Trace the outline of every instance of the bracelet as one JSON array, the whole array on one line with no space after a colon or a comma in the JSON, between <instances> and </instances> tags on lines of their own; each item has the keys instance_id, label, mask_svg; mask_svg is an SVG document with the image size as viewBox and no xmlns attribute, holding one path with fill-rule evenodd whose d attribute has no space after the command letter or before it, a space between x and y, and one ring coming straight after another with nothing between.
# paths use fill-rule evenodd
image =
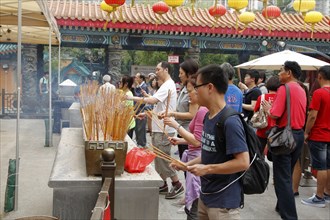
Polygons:
<instances>
[{"instance_id":1,"label":"bracelet","mask_svg":"<svg viewBox=\"0 0 330 220\"><path fill-rule=\"evenodd\" d=\"M180 123L179 125L176 129L178 133L181 126L182 128L182 125Z\"/></svg>"}]
</instances>

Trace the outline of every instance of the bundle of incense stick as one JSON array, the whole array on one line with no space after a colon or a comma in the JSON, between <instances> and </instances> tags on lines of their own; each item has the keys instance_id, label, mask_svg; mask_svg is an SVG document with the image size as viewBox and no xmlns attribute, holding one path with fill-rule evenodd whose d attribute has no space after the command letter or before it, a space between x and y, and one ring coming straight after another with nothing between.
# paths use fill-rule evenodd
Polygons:
<instances>
[{"instance_id":1,"label":"bundle of incense stick","mask_svg":"<svg viewBox=\"0 0 330 220\"><path fill-rule=\"evenodd\" d=\"M165 129L165 126L163 127L161 122L156 113L151 110L152 111L146 111L146 113L147 117L148 117L153 121L154 121L158 128L160 128L167 137L169 137L169 136Z\"/></svg>"},{"instance_id":2,"label":"bundle of incense stick","mask_svg":"<svg viewBox=\"0 0 330 220\"><path fill-rule=\"evenodd\" d=\"M148 150L156 155L157 157L162 159L168 162L172 163L176 163L182 166L186 167L186 165L182 162L173 158L169 155L162 151L158 148L152 145L150 145L152 146L146 149Z\"/></svg>"},{"instance_id":3,"label":"bundle of incense stick","mask_svg":"<svg viewBox=\"0 0 330 220\"><path fill-rule=\"evenodd\" d=\"M142 102L137 103L133 106L127 105L126 94L120 90L112 90L108 91L104 90L98 91L99 86L95 83L90 83L81 87L81 111L86 140L107 141L122 141L124 140L131 122Z\"/></svg>"}]
</instances>

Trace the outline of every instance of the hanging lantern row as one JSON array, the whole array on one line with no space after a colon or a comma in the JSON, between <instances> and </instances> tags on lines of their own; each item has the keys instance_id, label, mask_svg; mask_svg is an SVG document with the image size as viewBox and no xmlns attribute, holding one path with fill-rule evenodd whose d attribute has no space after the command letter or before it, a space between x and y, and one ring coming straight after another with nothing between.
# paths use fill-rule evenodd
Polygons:
<instances>
[{"instance_id":1,"label":"hanging lantern row","mask_svg":"<svg viewBox=\"0 0 330 220\"><path fill-rule=\"evenodd\" d=\"M324 16L319 12L309 10L315 9L315 0L295 0L293 3L294 10L303 14L304 22L311 25L312 29L311 37L313 38L314 27L316 23L320 22ZM246 29L247 25L255 20L255 14L251 12L246 12L240 13L240 11L248 6L248 0L228 0L227 5L231 8L235 10L236 14L236 22L235 29L238 30L238 21L244 24L244 28L239 32L242 32ZM171 8L174 14L176 12L176 8L184 4L185 0L163 0L165 1L160 1L153 4L152 9L154 13L160 16L168 12ZM100 5L100 8L107 13L110 21L110 13L115 12L119 7L120 11L120 16L122 21L122 10L120 6L125 5L125 0L103 0ZM272 20L277 18L281 15L281 11L279 7L275 6L267 6L268 0L262 0L264 7L262 11L262 15L268 20ZM215 4L208 9L209 14L215 18L215 23L214 21L213 27L220 17L226 14L227 10L222 4L218 4L218 0L215 0ZM196 0L190 0L192 11L193 17L195 13L195 8ZM104 28L105 30L109 21L107 19ZM271 32L271 24L269 24L269 32ZM132 8L134 5L135 0L132 0ZM113 15L113 22L115 22L115 19ZM157 25L160 21L158 19Z\"/></svg>"}]
</instances>

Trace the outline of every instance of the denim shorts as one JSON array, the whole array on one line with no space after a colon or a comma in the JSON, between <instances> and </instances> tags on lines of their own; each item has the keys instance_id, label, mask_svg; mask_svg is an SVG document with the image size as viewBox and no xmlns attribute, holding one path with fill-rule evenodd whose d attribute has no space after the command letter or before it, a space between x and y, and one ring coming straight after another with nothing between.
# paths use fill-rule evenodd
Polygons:
<instances>
[{"instance_id":1,"label":"denim shorts","mask_svg":"<svg viewBox=\"0 0 330 220\"><path fill-rule=\"evenodd\" d=\"M308 143L309 148L310 148L311 159L312 163L312 167L317 170L325 170L330 169L330 142L323 142L313 141L309 140Z\"/></svg>"}]
</instances>

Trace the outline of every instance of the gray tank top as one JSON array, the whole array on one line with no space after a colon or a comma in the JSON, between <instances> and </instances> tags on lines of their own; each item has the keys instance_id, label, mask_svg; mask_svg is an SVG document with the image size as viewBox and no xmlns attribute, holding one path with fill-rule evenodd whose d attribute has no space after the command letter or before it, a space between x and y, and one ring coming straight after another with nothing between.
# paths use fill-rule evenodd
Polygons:
<instances>
[{"instance_id":1,"label":"gray tank top","mask_svg":"<svg viewBox=\"0 0 330 220\"><path fill-rule=\"evenodd\" d=\"M189 112L189 99L188 92L186 87L187 86L183 87L179 94L178 98L177 103L176 111L179 112ZM188 129L188 127L191 120L179 120L178 118L177 122L183 126L187 131Z\"/></svg>"}]
</instances>

